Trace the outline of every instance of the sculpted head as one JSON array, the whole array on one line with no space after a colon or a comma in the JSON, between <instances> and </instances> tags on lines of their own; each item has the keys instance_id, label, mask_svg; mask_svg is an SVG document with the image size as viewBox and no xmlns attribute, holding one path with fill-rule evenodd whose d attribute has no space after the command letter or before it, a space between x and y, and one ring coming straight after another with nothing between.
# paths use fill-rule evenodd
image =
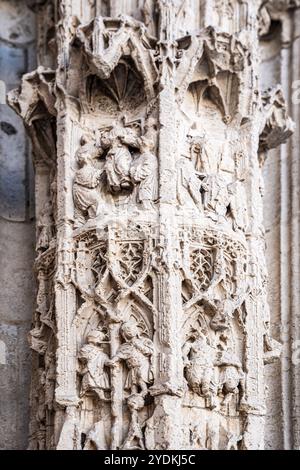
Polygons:
<instances>
[{"instance_id":1,"label":"sculpted head","mask_svg":"<svg viewBox=\"0 0 300 470\"><path fill-rule=\"evenodd\" d=\"M124 339L128 341L134 338L135 337L139 336L139 330L136 324L135 324L132 322L128 321L123 323L120 329L121 334Z\"/></svg>"},{"instance_id":2,"label":"sculpted head","mask_svg":"<svg viewBox=\"0 0 300 470\"><path fill-rule=\"evenodd\" d=\"M91 137L87 135L83 135L80 140L80 146L78 150L77 149L76 157L78 165L81 167L89 163L90 159L96 158L98 156L98 152L99 152L92 137Z\"/></svg>"},{"instance_id":3,"label":"sculpted head","mask_svg":"<svg viewBox=\"0 0 300 470\"><path fill-rule=\"evenodd\" d=\"M90 344L100 345L101 344L105 341L105 335L102 331L98 330L93 330L88 334L87 338L87 342Z\"/></svg>"}]
</instances>

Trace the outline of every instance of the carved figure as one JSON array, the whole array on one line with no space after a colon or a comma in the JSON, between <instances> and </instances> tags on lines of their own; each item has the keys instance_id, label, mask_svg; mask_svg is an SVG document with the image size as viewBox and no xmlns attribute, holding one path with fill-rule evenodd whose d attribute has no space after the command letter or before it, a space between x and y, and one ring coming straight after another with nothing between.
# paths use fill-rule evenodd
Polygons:
<instances>
[{"instance_id":1,"label":"carved figure","mask_svg":"<svg viewBox=\"0 0 300 470\"><path fill-rule=\"evenodd\" d=\"M226 330L229 326L229 314L232 312L226 312L225 305L226 305L226 301L223 302L217 299L214 303L214 313L212 318L210 322L210 327L215 331L221 331Z\"/></svg>"},{"instance_id":2,"label":"carved figure","mask_svg":"<svg viewBox=\"0 0 300 470\"><path fill-rule=\"evenodd\" d=\"M203 212L203 208L201 194L200 192L202 187L202 184L196 173L194 166L189 156L181 156L176 165L177 169L177 198L180 205L187 207L195 207L201 212Z\"/></svg>"},{"instance_id":3,"label":"carved figure","mask_svg":"<svg viewBox=\"0 0 300 470\"><path fill-rule=\"evenodd\" d=\"M79 373L83 375L80 392L80 398L92 392L96 393L100 400L108 401L104 393L110 389L110 382L108 372L106 368L109 362L109 357L102 349L102 343L106 342L104 333L98 330L92 330L87 337L87 344L82 347L79 353L78 359L84 366L83 370Z\"/></svg>"},{"instance_id":4,"label":"carved figure","mask_svg":"<svg viewBox=\"0 0 300 470\"><path fill-rule=\"evenodd\" d=\"M127 400L127 405L129 409L131 414L131 419L128 434L122 446L122 449L127 450L139 450L137 449L143 450L145 449L143 432L140 425L139 420L138 412L144 407L144 400L142 396L138 394L134 394L129 396Z\"/></svg>"},{"instance_id":5,"label":"carved figure","mask_svg":"<svg viewBox=\"0 0 300 470\"><path fill-rule=\"evenodd\" d=\"M240 181L236 181L231 187L231 191L235 196L231 198L230 203L231 214L233 219L233 226L234 230L240 230L245 231L248 225L249 221L248 215L247 200L245 191L243 187L243 183Z\"/></svg>"},{"instance_id":6,"label":"carved figure","mask_svg":"<svg viewBox=\"0 0 300 470\"><path fill-rule=\"evenodd\" d=\"M129 373L125 385L125 389L129 389L134 394L140 392L143 397L147 394L147 387L152 381L151 360L153 353L153 344L151 340L141 336L139 329L133 322L128 321L123 323L120 329L121 336L125 342L120 346L116 354L110 362L110 367L116 367L120 361L124 361L129 370Z\"/></svg>"},{"instance_id":7,"label":"carved figure","mask_svg":"<svg viewBox=\"0 0 300 470\"><path fill-rule=\"evenodd\" d=\"M209 344L208 339L202 331L195 331L191 336L191 337L185 344L183 348L183 354L184 368L187 381L192 391L210 400L209 406L212 408L216 407L215 399L214 366L215 366L216 352L214 348Z\"/></svg>"},{"instance_id":8,"label":"carved figure","mask_svg":"<svg viewBox=\"0 0 300 470\"><path fill-rule=\"evenodd\" d=\"M103 204L101 204L101 197L99 189L99 185L103 170L96 169L92 164L92 159L99 155L99 152L92 143L84 138L81 141L81 146L76 155L78 164L80 168L76 171L73 186L73 195L75 207L75 215L80 221L84 221L87 214L88 219L94 218L100 215L103 208Z\"/></svg>"}]
</instances>

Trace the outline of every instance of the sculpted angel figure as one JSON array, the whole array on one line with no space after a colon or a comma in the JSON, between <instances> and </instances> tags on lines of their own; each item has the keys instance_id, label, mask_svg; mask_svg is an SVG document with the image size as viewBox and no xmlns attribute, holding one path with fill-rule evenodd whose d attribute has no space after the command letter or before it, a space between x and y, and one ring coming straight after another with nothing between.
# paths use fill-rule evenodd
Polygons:
<instances>
[{"instance_id":1,"label":"sculpted angel figure","mask_svg":"<svg viewBox=\"0 0 300 470\"><path fill-rule=\"evenodd\" d=\"M140 449L143 450L145 449L144 438L143 432L139 421L139 417L138 413L144 406L144 400L142 396L138 394L133 394L128 397L127 401L127 405L129 409L131 414L131 418L129 426L128 434L121 448L125 450L136 450Z\"/></svg>"},{"instance_id":2,"label":"sculpted angel figure","mask_svg":"<svg viewBox=\"0 0 300 470\"><path fill-rule=\"evenodd\" d=\"M190 155L182 155L179 159L176 164L177 170L177 198L180 205L185 206L193 206L197 208L201 212L203 212L202 198L201 195L202 182L198 177L193 163L191 159Z\"/></svg>"},{"instance_id":3,"label":"sculpted angel figure","mask_svg":"<svg viewBox=\"0 0 300 470\"><path fill-rule=\"evenodd\" d=\"M202 188L204 191L204 209L207 213L207 214L213 221L218 222L226 221L226 217L228 212L228 208L230 205L232 199L231 186L225 180L222 176L214 174L205 177L202 183Z\"/></svg>"},{"instance_id":4,"label":"sculpted angel figure","mask_svg":"<svg viewBox=\"0 0 300 470\"><path fill-rule=\"evenodd\" d=\"M84 223L85 219L86 214L89 219L94 218L100 215L103 208L99 186L103 171L98 169L92 164L92 160L99 156L99 151L91 141L84 137L81 140L81 146L77 152L76 156L79 169L76 171L73 186L73 196L75 207L75 217Z\"/></svg>"},{"instance_id":5,"label":"sculpted angel figure","mask_svg":"<svg viewBox=\"0 0 300 470\"><path fill-rule=\"evenodd\" d=\"M141 137L138 143L141 154L132 162L130 173L133 182L138 185L138 190L137 194L138 202L140 202L145 210L150 210L153 208L152 204L158 197L158 180L157 176L158 168L158 164L157 159L153 152L154 144L151 140L145 137Z\"/></svg>"},{"instance_id":6,"label":"sculpted angel figure","mask_svg":"<svg viewBox=\"0 0 300 470\"><path fill-rule=\"evenodd\" d=\"M110 362L110 367L116 367L119 362L124 361L129 371L125 385L125 389L129 389L133 393L139 393L143 396L147 394L147 387L152 381L151 359L154 351L153 342L149 339L142 336L137 325L132 322L128 321L123 323L120 329L121 336L124 341L120 346L116 354Z\"/></svg>"},{"instance_id":7,"label":"sculpted angel figure","mask_svg":"<svg viewBox=\"0 0 300 470\"><path fill-rule=\"evenodd\" d=\"M106 368L109 362L109 357L103 350L102 344L106 342L104 333L99 330L92 330L87 337L87 344L82 347L79 353L78 359L83 366L83 369L79 372L83 376L80 391L80 397L82 397L90 392L94 392L101 400L108 401L104 393L110 389L110 382L108 372Z\"/></svg>"}]
</instances>

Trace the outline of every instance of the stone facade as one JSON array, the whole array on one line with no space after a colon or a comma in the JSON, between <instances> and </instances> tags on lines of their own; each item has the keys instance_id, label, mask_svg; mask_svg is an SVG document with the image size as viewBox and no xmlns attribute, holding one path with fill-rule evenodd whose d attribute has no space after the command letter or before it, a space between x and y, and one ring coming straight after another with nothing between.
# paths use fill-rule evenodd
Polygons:
<instances>
[{"instance_id":1,"label":"stone facade","mask_svg":"<svg viewBox=\"0 0 300 470\"><path fill-rule=\"evenodd\" d=\"M238 449L289 448L298 446L298 421L292 406L297 400L297 371L288 355L290 338L297 339L296 286L290 309L283 302L290 276L279 287L279 277L283 276L284 260L278 258L279 248L285 247L284 230L291 200L283 190L280 202L274 197L277 186L270 182L286 182L282 146L296 129L283 96L292 102L287 73L280 73L280 60L273 59L273 50L285 57L284 50L297 48L296 1L197 0L93 1L27 1L37 18L38 68L23 75L20 87L9 93L8 103L22 117L31 141L35 171L37 296L29 338L33 365L30 399L29 449ZM265 177L267 213L263 215L264 173ZM297 174L295 170L291 191L297 191ZM283 434L275 426L279 419L285 426ZM268 293L267 261L272 275ZM296 244L297 220L291 237ZM265 240L269 241L269 253L265 259ZM282 208L280 221L271 219ZM297 123L297 107L290 110ZM290 267L297 276L297 262Z\"/></svg>"}]
</instances>

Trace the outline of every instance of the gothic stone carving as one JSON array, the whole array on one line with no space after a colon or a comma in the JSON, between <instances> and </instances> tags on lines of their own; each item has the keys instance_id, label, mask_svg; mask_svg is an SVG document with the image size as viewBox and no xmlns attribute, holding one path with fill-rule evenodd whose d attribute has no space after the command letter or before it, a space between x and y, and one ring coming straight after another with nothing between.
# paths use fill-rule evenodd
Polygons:
<instances>
[{"instance_id":1,"label":"gothic stone carving","mask_svg":"<svg viewBox=\"0 0 300 470\"><path fill-rule=\"evenodd\" d=\"M270 337L263 235L261 168L268 150L286 141L293 131L280 88L261 94L257 90L258 56L256 48L260 2L238 1L204 1L87 2L49 1L38 4L40 40L47 53L36 72L24 76L20 90L10 93L10 104L21 115L32 138L36 169L38 294L30 340L34 355L31 406L30 449L261 449L263 445L263 425L265 409L264 365L278 358L281 346ZM269 2L263 4L264 16L270 12Z\"/></svg>"}]
</instances>

